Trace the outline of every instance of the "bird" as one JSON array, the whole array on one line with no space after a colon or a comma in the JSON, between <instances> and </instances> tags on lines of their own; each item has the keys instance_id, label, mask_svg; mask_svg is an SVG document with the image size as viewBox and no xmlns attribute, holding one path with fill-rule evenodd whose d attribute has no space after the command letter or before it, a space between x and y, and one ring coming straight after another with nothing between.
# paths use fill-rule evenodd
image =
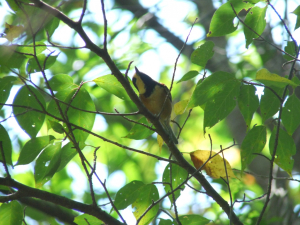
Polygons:
<instances>
[{"instance_id":1,"label":"bird","mask_svg":"<svg viewBox=\"0 0 300 225\"><path fill-rule=\"evenodd\" d=\"M150 112L156 116L160 115L159 120L165 130L169 135L172 140L175 144L178 144L178 141L170 125L170 121L172 109L172 97L170 92L167 86L154 80L149 76L144 73L140 72L136 66L135 69L135 73L132 80L134 85L139 92L139 96L141 100L144 105Z\"/></svg>"}]
</instances>

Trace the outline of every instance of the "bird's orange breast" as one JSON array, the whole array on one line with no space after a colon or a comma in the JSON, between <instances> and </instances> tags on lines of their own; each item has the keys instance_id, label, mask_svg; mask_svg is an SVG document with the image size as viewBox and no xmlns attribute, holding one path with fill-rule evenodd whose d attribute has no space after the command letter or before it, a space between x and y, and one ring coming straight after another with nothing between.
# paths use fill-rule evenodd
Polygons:
<instances>
[{"instance_id":1,"label":"bird's orange breast","mask_svg":"<svg viewBox=\"0 0 300 225\"><path fill-rule=\"evenodd\" d=\"M163 107L163 110L160 116L160 120L164 122L169 122L172 110L172 105L170 96L166 101L167 93L168 93L166 88L162 86L156 85L151 95L147 98L144 95L140 94L140 98L143 103L145 106L152 114L157 115L161 112L161 111Z\"/></svg>"}]
</instances>

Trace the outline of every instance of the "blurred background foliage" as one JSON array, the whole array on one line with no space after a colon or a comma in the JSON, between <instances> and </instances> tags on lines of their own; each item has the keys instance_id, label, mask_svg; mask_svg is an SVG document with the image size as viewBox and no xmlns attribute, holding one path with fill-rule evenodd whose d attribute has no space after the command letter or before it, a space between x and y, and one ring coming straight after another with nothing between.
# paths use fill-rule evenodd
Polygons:
<instances>
[{"instance_id":1,"label":"blurred background foliage","mask_svg":"<svg viewBox=\"0 0 300 225\"><path fill-rule=\"evenodd\" d=\"M108 24L108 50L119 69L125 73L129 63L133 61L129 74L131 79L134 66L166 85L170 86L176 58L186 38L194 20L198 18L187 43L178 62L172 94L174 103L190 98L195 85L204 75L204 68L190 63L190 54L205 40L212 40L215 44L215 54L206 67L206 75L219 70L234 73L237 78L251 80L259 68L264 67L284 77L290 71L288 66L282 66L285 61L281 53L265 42L256 40L246 50L242 25L232 34L222 37L206 38L213 13L225 1L213 0L204 1L198 0L179 1L114 0L116 1L105 1ZM49 80L53 75L66 74L72 77L74 83L87 82L83 86L89 93L98 111L114 113L116 108L120 113L136 112L137 108L131 100L122 100L96 85L92 80L111 73L105 63L95 53L83 48L84 44L78 35L65 24L56 20L39 31L35 40L49 44L46 29L53 44L71 48L49 47L44 51L46 55L53 51L52 56L57 56L55 63L45 72ZM102 180L106 179L108 190L112 197L124 185L134 180L139 180L148 183L161 180L166 163L147 156L123 149L90 135L83 152L91 163L94 158L94 147L101 146L97 153L97 172ZM192 112L179 138L179 149L183 152L190 152L198 149L210 150L210 142L207 134L211 135L214 150L229 146L235 141L240 145L246 133L246 125L239 110L234 110L227 118L208 130L205 136L203 132L203 110L198 106ZM118 143L168 158L169 153L165 145L160 151L155 134L145 140L133 140L125 138L134 124L121 117L97 114L93 129L94 132ZM64 168L41 188L53 193L87 203L92 203L87 182L78 155ZM300 188L299 181L275 180L274 193L264 224L275 224L270 219L276 216L283 220L277 224L297 224L300 208ZM199 214L220 224L229 223L226 215L218 205L205 195L186 187L177 201L179 214ZM231 180L231 190L234 199L243 199L244 194L251 199L261 196L266 191L269 165L263 157L256 157L248 169L259 176L247 174L240 180ZM100 1L89 0L83 22L83 28L94 43L102 47L104 32ZM20 150L30 137L19 128L14 118L2 121L11 115L12 109L3 107L0 112L2 124L8 131L13 144L13 163L17 162ZM263 35L266 39L281 48L285 47L289 38L278 18L272 10L267 10L267 25ZM244 224L253 224L260 212L263 205L262 201L258 200L250 203L236 203L235 210ZM295 0L289 1L277 0L272 2L292 31L297 17L291 13L299 3ZM83 1L68 1L46 0L48 4L59 7L62 12L74 20L80 17ZM25 15L13 12L4 0L0 0L0 30L5 31L5 23L18 25ZM26 165L16 166L11 172L14 179L26 185L34 187L33 163ZM29 224L58 224L58 221L29 206L26 210L26 219ZM241 169L239 145L225 152L225 156L233 168ZM299 180L300 162L300 127L293 135L297 148L293 172L294 178ZM225 200L229 200L228 189L225 183L220 179L208 179ZM96 199L99 205L109 203L102 186L95 181ZM188 70L201 70L200 74L193 79L175 84ZM39 72L31 74L31 78L37 86L45 90L45 83ZM27 33L12 42L14 44L31 44L31 36ZM64 137L57 133L49 131L45 122L38 136L53 135L57 138ZM134 220L130 208L121 212L127 221ZM259 110L254 116L251 126L262 123ZM21 84L13 86L8 103L12 101ZM173 118L178 124L183 124L188 113ZM33 11L31 21L40 22L40 12ZM0 67L0 78L10 74L4 67ZM289 177L278 168L274 173L279 177ZM190 185L201 190L199 183L191 179ZM269 119L264 124L271 129L274 125L273 120ZM162 204L167 210L170 206L169 199L165 199ZM6 39L0 38L1 45L10 44ZM162 185L157 185L161 196L164 191ZM15 1L8 1L13 10ZM143 117L139 115L130 118L137 120ZM108 211L112 206L106 205L102 207ZM162 212L160 218L169 219ZM257 93L261 96L262 90L258 88ZM174 123L173 128L177 134L178 130ZM293 35L300 37L299 30ZM299 87L295 91L299 98ZM5 173L1 165L0 174ZM291 220L296 223L284 223ZM19 72L25 75L25 70ZM266 148L264 154L269 154ZM189 161L188 154L184 154ZM158 224L159 220L152 223Z\"/></svg>"}]
</instances>

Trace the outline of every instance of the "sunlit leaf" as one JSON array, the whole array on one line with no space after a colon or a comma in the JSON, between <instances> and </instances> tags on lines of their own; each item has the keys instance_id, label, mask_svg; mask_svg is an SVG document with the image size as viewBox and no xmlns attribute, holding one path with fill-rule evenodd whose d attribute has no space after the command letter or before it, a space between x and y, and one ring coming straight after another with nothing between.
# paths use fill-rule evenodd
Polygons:
<instances>
[{"instance_id":1,"label":"sunlit leaf","mask_svg":"<svg viewBox=\"0 0 300 225\"><path fill-rule=\"evenodd\" d=\"M45 183L50 180L57 170L60 164L61 160L61 143L54 143L56 144L49 145L39 156L36 161L35 167L34 170L34 175L37 189L38 188L39 188Z\"/></svg>"},{"instance_id":2,"label":"sunlit leaf","mask_svg":"<svg viewBox=\"0 0 300 225\"><path fill-rule=\"evenodd\" d=\"M191 79L198 75L199 73L200 72L196 71L192 70L194 71L190 71L185 74L177 83L177 84L183 81L186 81Z\"/></svg>"},{"instance_id":3,"label":"sunlit leaf","mask_svg":"<svg viewBox=\"0 0 300 225\"><path fill-rule=\"evenodd\" d=\"M255 126L248 132L242 143L241 148L241 157L242 171L246 170L245 169L252 161L257 155L254 154L257 153L261 153L266 143L266 137L267 135L265 126Z\"/></svg>"},{"instance_id":4,"label":"sunlit leaf","mask_svg":"<svg viewBox=\"0 0 300 225\"><path fill-rule=\"evenodd\" d=\"M12 201L8 203L3 203L0 208L0 225L21 225L23 220L23 208L19 202L17 201Z\"/></svg>"},{"instance_id":5,"label":"sunlit leaf","mask_svg":"<svg viewBox=\"0 0 300 225\"><path fill-rule=\"evenodd\" d=\"M210 221L206 218L199 215L195 215L195 214L193 215L185 215L179 216L179 219L182 224L183 225L208 225Z\"/></svg>"},{"instance_id":6,"label":"sunlit leaf","mask_svg":"<svg viewBox=\"0 0 300 225\"><path fill-rule=\"evenodd\" d=\"M275 156L275 162L278 166L284 170L291 176L292 176L292 171L294 163L294 159L291 157L296 154L296 146L292 137L282 129L280 129L279 132L278 143ZM277 130L276 126L272 132L269 143L270 154L273 155Z\"/></svg>"},{"instance_id":7,"label":"sunlit leaf","mask_svg":"<svg viewBox=\"0 0 300 225\"><path fill-rule=\"evenodd\" d=\"M250 128L250 126L253 115L259 106L259 100L257 95L255 95L256 89L254 86L250 85L242 85L240 90L240 94L238 98L238 105L241 112L244 118L248 129Z\"/></svg>"},{"instance_id":8,"label":"sunlit leaf","mask_svg":"<svg viewBox=\"0 0 300 225\"><path fill-rule=\"evenodd\" d=\"M159 200L159 196L158 191L155 185L151 184L147 184L140 189L139 196L132 205L132 206L135 210L133 213L136 219L139 219L141 215L143 215L145 211L151 205L153 201ZM156 215L158 211L159 207L159 205L157 204L151 208L143 217L138 224L143 225L149 224Z\"/></svg>"},{"instance_id":9,"label":"sunlit leaf","mask_svg":"<svg viewBox=\"0 0 300 225\"><path fill-rule=\"evenodd\" d=\"M4 106L2 104L4 104L7 100L9 96L10 92L11 89L14 83L17 79L16 77L10 76L6 76L0 79L0 109Z\"/></svg>"},{"instance_id":10,"label":"sunlit leaf","mask_svg":"<svg viewBox=\"0 0 300 225\"><path fill-rule=\"evenodd\" d=\"M75 223L78 225L97 225L102 224L102 221L95 217L91 215L87 214L83 214L79 216L77 216L75 217L74 222Z\"/></svg>"},{"instance_id":11,"label":"sunlit leaf","mask_svg":"<svg viewBox=\"0 0 300 225\"><path fill-rule=\"evenodd\" d=\"M58 169L56 170L58 171L62 170L73 158L78 152L77 151L73 146L74 145L70 142L64 146L63 147L61 150L61 161ZM85 147L81 146L79 147L82 149Z\"/></svg>"},{"instance_id":12,"label":"sunlit leaf","mask_svg":"<svg viewBox=\"0 0 300 225\"><path fill-rule=\"evenodd\" d=\"M30 139L23 147L21 150L18 161L16 165L24 165L29 163L33 161L44 148L49 145L51 141L55 139L52 135L48 136L44 136Z\"/></svg>"},{"instance_id":13,"label":"sunlit leaf","mask_svg":"<svg viewBox=\"0 0 300 225\"><path fill-rule=\"evenodd\" d=\"M121 210L126 208L130 205L134 203L138 197L141 190L145 185L143 182L135 180L127 184L123 187L117 192L116 197L114 203L117 209Z\"/></svg>"},{"instance_id":14,"label":"sunlit leaf","mask_svg":"<svg viewBox=\"0 0 300 225\"><path fill-rule=\"evenodd\" d=\"M198 169L202 166L204 167L202 169L206 171L207 174L213 178L220 178L222 177L226 179L227 178L226 174L226 170L227 172L228 178L236 178L232 170L230 165L227 160L222 158L220 155L213 151L205 150L197 150L190 153L190 156L193 163L197 170ZM226 164L226 169L225 171L224 160ZM207 161L208 159L208 161L204 166L202 165ZM213 158L209 159L209 158L213 156L215 156Z\"/></svg>"},{"instance_id":15,"label":"sunlit leaf","mask_svg":"<svg viewBox=\"0 0 300 225\"><path fill-rule=\"evenodd\" d=\"M285 104L283 108L282 115L282 121L288 133L288 134L292 135L299 125L300 123L300 101L294 93L293 95L289 97Z\"/></svg>"},{"instance_id":16,"label":"sunlit leaf","mask_svg":"<svg viewBox=\"0 0 300 225\"><path fill-rule=\"evenodd\" d=\"M95 113L93 113L82 111L83 110L91 111L95 111L95 107L94 103L86 89L82 88L81 88L75 97L72 101L71 105L79 109L77 109L70 107L69 106L68 113L68 117L70 122L87 130L91 131L93 127L95 119ZM84 143L87 138L90 134L82 130L77 129L73 131L74 135L75 135L76 141ZM73 97L72 93L67 97L66 102L68 102Z\"/></svg>"},{"instance_id":17,"label":"sunlit leaf","mask_svg":"<svg viewBox=\"0 0 300 225\"><path fill-rule=\"evenodd\" d=\"M180 115L182 114L186 111L189 101L190 100L184 100L180 101L174 104L174 111L176 115Z\"/></svg>"},{"instance_id":18,"label":"sunlit leaf","mask_svg":"<svg viewBox=\"0 0 300 225\"><path fill-rule=\"evenodd\" d=\"M97 78L93 80L98 86L104 89L108 92L114 95L123 100L128 100L129 98L124 88L116 78L112 75L106 75Z\"/></svg>"},{"instance_id":19,"label":"sunlit leaf","mask_svg":"<svg viewBox=\"0 0 300 225\"><path fill-rule=\"evenodd\" d=\"M170 184L164 184L164 188L166 193L170 192L176 188L184 182L188 175L188 173L186 170L179 166L175 164L172 164L172 174L170 171L170 164L168 164L165 168L164 172L163 173L162 182L168 183ZM186 185L182 185L180 188L180 190L175 191L174 194L175 199L174 200L172 195L170 195L168 196L171 202L174 203L174 202L180 195L180 191L184 189ZM172 183L172 190L171 188L170 183ZM169 178L172 177L172 179Z\"/></svg>"},{"instance_id":20,"label":"sunlit leaf","mask_svg":"<svg viewBox=\"0 0 300 225\"><path fill-rule=\"evenodd\" d=\"M299 28L300 26L300 5L291 13L295 13L293 14L297 15L297 20L295 26L294 30L295 28L295 30Z\"/></svg>"},{"instance_id":21,"label":"sunlit leaf","mask_svg":"<svg viewBox=\"0 0 300 225\"><path fill-rule=\"evenodd\" d=\"M31 44L24 46L20 46L15 50L17 51L25 54L38 55L42 53L47 48L45 43L43 42L35 42L35 45Z\"/></svg>"},{"instance_id":22,"label":"sunlit leaf","mask_svg":"<svg viewBox=\"0 0 300 225\"><path fill-rule=\"evenodd\" d=\"M273 86L281 88L285 87L286 85L290 85L294 87L298 86L297 85L297 84L290 80L286 78L280 76L276 74L273 74L267 70L268 69L263 68L256 73L256 77L255 79L264 84L268 86Z\"/></svg>"},{"instance_id":23,"label":"sunlit leaf","mask_svg":"<svg viewBox=\"0 0 300 225\"><path fill-rule=\"evenodd\" d=\"M246 47L247 49L252 42L254 38L256 38L263 33L264 30L266 25L266 21L265 19L267 7L262 8L255 6L247 13L244 23L247 25L244 25L244 31L246 42ZM249 27L252 29L251 31L249 28ZM256 33L252 32L255 31Z\"/></svg>"},{"instance_id":24,"label":"sunlit leaf","mask_svg":"<svg viewBox=\"0 0 300 225\"><path fill-rule=\"evenodd\" d=\"M44 99L42 95L34 87L30 86L22 86L19 90L14 99L13 104L15 105L13 108L13 112L20 127L25 130L26 133L31 137L35 137L42 126L45 118L45 114L31 110L32 109L36 109L42 111L46 108L46 104ZM22 106L24 107L17 107Z\"/></svg>"},{"instance_id":25,"label":"sunlit leaf","mask_svg":"<svg viewBox=\"0 0 300 225\"><path fill-rule=\"evenodd\" d=\"M212 58L214 54L213 48L214 46L214 42L210 41L206 41L205 43L195 50L194 51L191 56L191 62L197 65L204 67L206 66L208 60Z\"/></svg>"},{"instance_id":26,"label":"sunlit leaf","mask_svg":"<svg viewBox=\"0 0 300 225\"><path fill-rule=\"evenodd\" d=\"M49 81L50 88L54 91L62 91L69 88L74 86L73 79L71 76L64 74L60 74L52 77Z\"/></svg>"},{"instance_id":27,"label":"sunlit leaf","mask_svg":"<svg viewBox=\"0 0 300 225\"><path fill-rule=\"evenodd\" d=\"M5 128L0 124L0 142L2 142L2 147L5 155L5 159L7 164L12 165L12 146L10 138ZM0 149L0 161L3 161L3 157Z\"/></svg>"},{"instance_id":28,"label":"sunlit leaf","mask_svg":"<svg viewBox=\"0 0 300 225\"><path fill-rule=\"evenodd\" d=\"M24 31L24 27L20 25L11 25L7 23L5 23L5 32L3 32L7 35L4 36L7 40L11 42L16 38L20 36Z\"/></svg>"},{"instance_id":29,"label":"sunlit leaf","mask_svg":"<svg viewBox=\"0 0 300 225\"><path fill-rule=\"evenodd\" d=\"M234 8L237 14L243 9L247 10L253 6L251 3L238 0L231 0L220 6L215 12L212 18L210 25L209 32L206 36L211 37L221 36L234 32L237 28L237 26L234 26L233 21L236 16L236 15L233 10L232 7Z\"/></svg>"}]
</instances>

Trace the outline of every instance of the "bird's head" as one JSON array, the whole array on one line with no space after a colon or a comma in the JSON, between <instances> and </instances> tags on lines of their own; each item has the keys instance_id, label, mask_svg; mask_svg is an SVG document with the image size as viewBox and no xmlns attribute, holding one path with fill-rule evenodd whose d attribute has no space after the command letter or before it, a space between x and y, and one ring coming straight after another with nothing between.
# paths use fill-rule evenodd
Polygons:
<instances>
[{"instance_id":1,"label":"bird's head","mask_svg":"<svg viewBox=\"0 0 300 225\"><path fill-rule=\"evenodd\" d=\"M149 76L141 72L135 67L136 72L134 75L132 80L134 85L137 89L139 92L139 94L148 95L150 95L154 89L157 82L155 81Z\"/></svg>"}]
</instances>

